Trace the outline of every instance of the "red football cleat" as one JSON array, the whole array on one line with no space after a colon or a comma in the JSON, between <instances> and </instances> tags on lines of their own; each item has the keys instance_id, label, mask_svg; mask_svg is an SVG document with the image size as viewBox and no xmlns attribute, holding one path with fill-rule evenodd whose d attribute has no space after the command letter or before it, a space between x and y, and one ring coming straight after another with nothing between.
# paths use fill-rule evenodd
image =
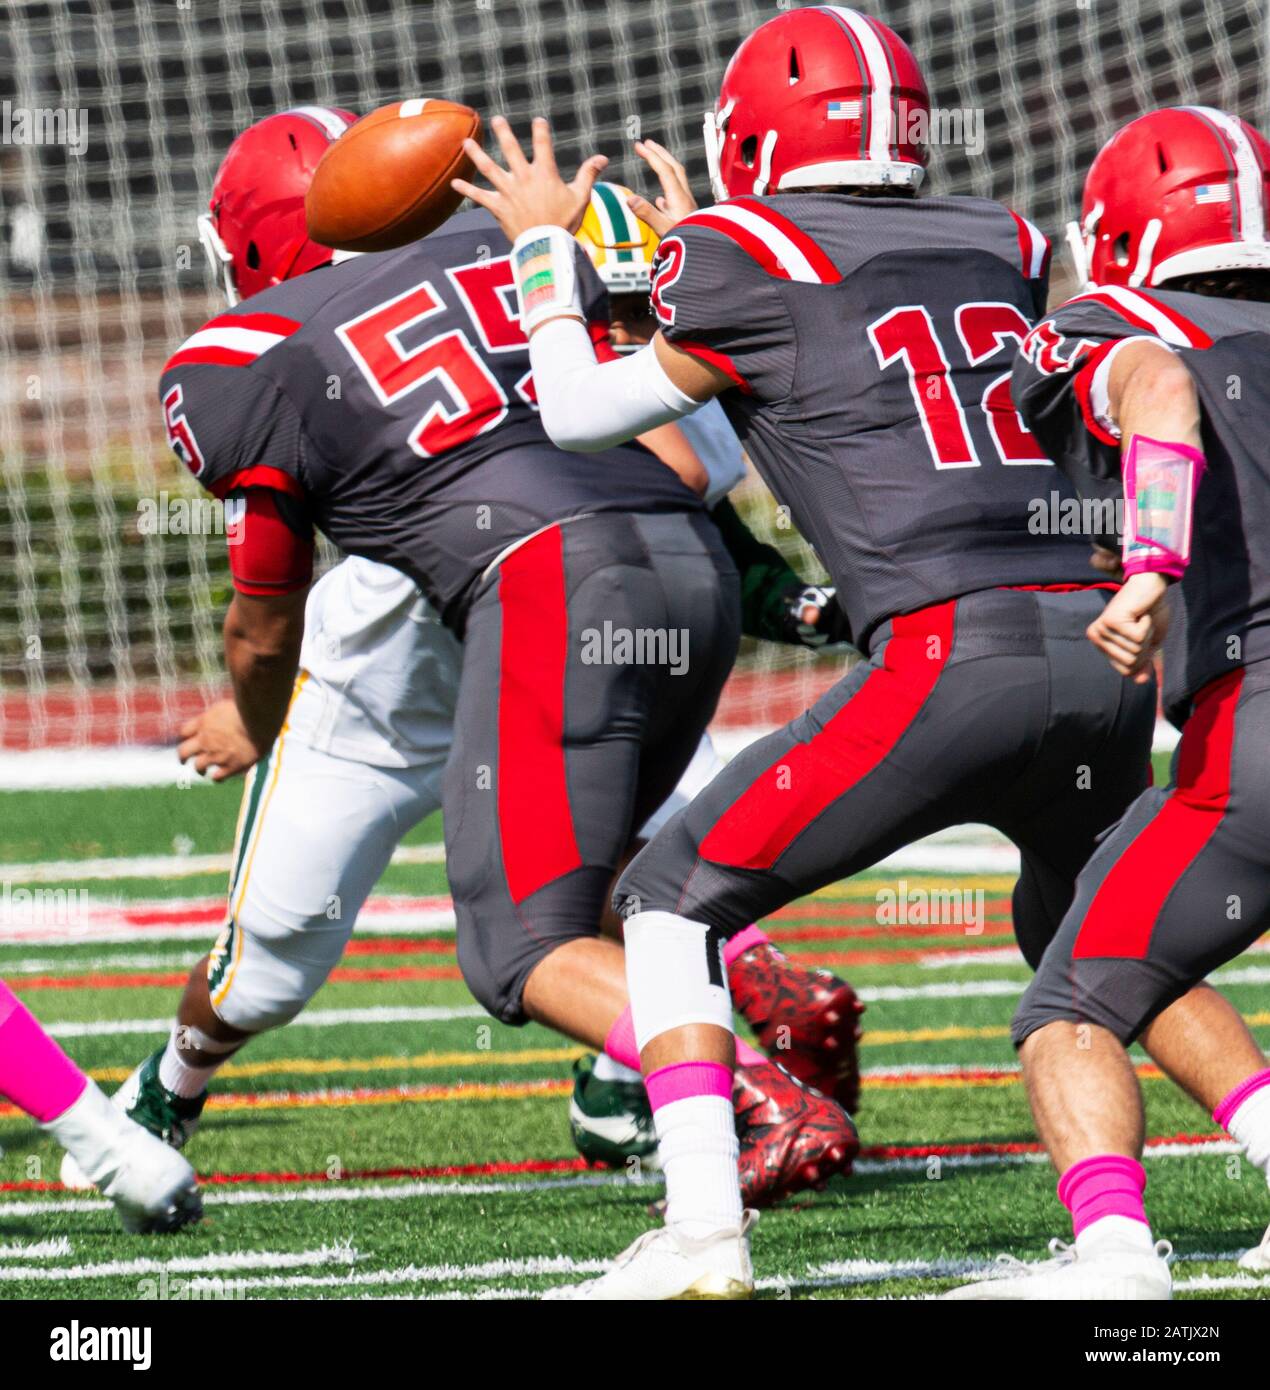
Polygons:
<instances>
[{"instance_id":1,"label":"red football cleat","mask_svg":"<svg viewBox=\"0 0 1270 1390\"><path fill-rule=\"evenodd\" d=\"M858 1021L864 1009L850 985L826 971L800 966L768 942L747 950L730 965L729 980L734 1005L755 1030L761 1046L792 1075L838 1102L849 1113L855 1113L859 1106L860 1074L857 1044L863 1031Z\"/></svg>"},{"instance_id":2,"label":"red football cleat","mask_svg":"<svg viewBox=\"0 0 1270 1390\"><path fill-rule=\"evenodd\" d=\"M860 1145L853 1121L839 1105L798 1082L774 1062L761 1062L736 1069L733 1096L740 1147L739 1168L744 1207L768 1206L786 1196L810 1188L823 1188L831 1175L849 1174Z\"/></svg>"}]
</instances>

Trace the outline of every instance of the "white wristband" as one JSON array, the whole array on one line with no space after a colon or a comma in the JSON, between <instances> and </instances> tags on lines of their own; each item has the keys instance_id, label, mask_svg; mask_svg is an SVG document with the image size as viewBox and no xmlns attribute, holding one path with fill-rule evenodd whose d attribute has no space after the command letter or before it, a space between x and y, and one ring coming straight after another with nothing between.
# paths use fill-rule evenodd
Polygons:
<instances>
[{"instance_id":1,"label":"white wristband","mask_svg":"<svg viewBox=\"0 0 1270 1390\"><path fill-rule=\"evenodd\" d=\"M527 334L547 319L564 315L584 321L574 257L577 251L576 241L564 228L542 224L520 233L513 243L511 257L516 284L522 330Z\"/></svg>"}]
</instances>

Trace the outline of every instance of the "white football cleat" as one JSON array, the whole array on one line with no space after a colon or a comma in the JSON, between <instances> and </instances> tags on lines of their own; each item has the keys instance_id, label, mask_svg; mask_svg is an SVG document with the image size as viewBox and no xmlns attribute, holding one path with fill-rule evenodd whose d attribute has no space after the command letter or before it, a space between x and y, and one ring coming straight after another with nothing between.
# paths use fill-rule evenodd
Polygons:
<instances>
[{"instance_id":1,"label":"white football cleat","mask_svg":"<svg viewBox=\"0 0 1270 1390\"><path fill-rule=\"evenodd\" d=\"M64 1114L42 1126L65 1148L81 1186L96 1187L114 1204L126 1232L141 1233L174 1231L202 1216L202 1206L194 1171L185 1158L125 1115L90 1081L82 1096Z\"/></svg>"},{"instance_id":2,"label":"white football cleat","mask_svg":"<svg viewBox=\"0 0 1270 1390\"><path fill-rule=\"evenodd\" d=\"M1122 1248L1101 1249L1082 1258L1075 1247L1055 1238L1049 1246L1053 1259L1030 1265L1009 1256L998 1256L998 1270L986 1279L954 1289L940 1297L950 1300L1080 1301L1168 1301L1173 1295L1168 1259L1173 1249L1167 1241L1159 1241L1151 1252Z\"/></svg>"},{"instance_id":3,"label":"white football cleat","mask_svg":"<svg viewBox=\"0 0 1270 1390\"><path fill-rule=\"evenodd\" d=\"M172 1232L202 1217L202 1203L193 1168L182 1155L142 1128L128 1121L135 1131L120 1147L115 1172L110 1179L99 1184L104 1195L114 1203L125 1231L132 1233Z\"/></svg>"},{"instance_id":4,"label":"white football cleat","mask_svg":"<svg viewBox=\"0 0 1270 1390\"><path fill-rule=\"evenodd\" d=\"M755 1288L747 1235L758 1215L747 1210L739 1228L727 1229L702 1239L691 1239L666 1226L647 1232L622 1253L606 1273L585 1283L552 1289L543 1295L544 1300L615 1301L741 1300L750 1298Z\"/></svg>"},{"instance_id":5,"label":"white football cleat","mask_svg":"<svg viewBox=\"0 0 1270 1390\"><path fill-rule=\"evenodd\" d=\"M1245 1270L1255 1272L1270 1272L1270 1227L1268 1227L1259 1245L1244 1252L1238 1262L1238 1267Z\"/></svg>"}]
</instances>

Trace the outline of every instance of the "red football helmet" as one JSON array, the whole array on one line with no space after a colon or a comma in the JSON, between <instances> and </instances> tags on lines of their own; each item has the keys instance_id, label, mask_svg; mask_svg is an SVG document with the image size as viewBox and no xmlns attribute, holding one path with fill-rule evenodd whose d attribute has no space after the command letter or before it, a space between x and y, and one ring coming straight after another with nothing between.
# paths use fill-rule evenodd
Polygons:
<instances>
[{"instance_id":1,"label":"red football helmet","mask_svg":"<svg viewBox=\"0 0 1270 1390\"><path fill-rule=\"evenodd\" d=\"M704 133L713 190L718 200L772 190L831 185L917 187L927 164L926 134L929 127L929 96L912 51L896 33L875 19L843 6L823 5L793 10L765 22L742 42L726 68L716 109L706 115Z\"/></svg>"},{"instance_id":2,"label":"red football helmet","mask_svg":"<svg viewBox=\"0 0 1270 1390\"><path fill-rule=\"evenodd\" d=\"M327 148L357 119L351 112L335 108L303 105L263 119L242 132L232 143L216 175L207 214L198 217L200 240L231 304L330 261L335 252L308 239L303 200L318 162Z\"/></svg>"},{"instance_id":3,"label":"red football helmet","mask_svg":"<svg viewBox=\"0 0 1270 1390\"><path fill-rule=\"evenodd\" d=\"M1068 226L1068 239L1078 275L1088 285L1155 286L1179 276L1224 270L1270 268L1270 245L1266 239L1267 180L1270 176L1270 144L1247 122L1214 108L1194 106L1163 109L1142 116L1121 129L1094 158L1085 183L1080 223Z\"/></svg>"}]
</instances>

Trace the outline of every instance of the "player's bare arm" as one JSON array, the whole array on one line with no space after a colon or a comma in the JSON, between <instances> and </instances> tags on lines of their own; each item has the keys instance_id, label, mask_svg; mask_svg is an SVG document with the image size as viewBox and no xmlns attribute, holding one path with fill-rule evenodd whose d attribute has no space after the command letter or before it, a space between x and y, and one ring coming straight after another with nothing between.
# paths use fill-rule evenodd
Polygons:
<instances>
[{"instance_id":1,"label":"player's bare arm","mask_svg":"<svg viewBox=\"0 0 1270 1390\"><path fill-rule=\"evenodd\" d=\"M1169 349L1145 339L1128 343L1116 354L1109 371L1108 396L1113 417L1119 421L1126 453L1136 436L1175 441L1197 451L1200 445L1198 400L1193 380L1182 361ZM1128 575L1120 590L1089 629L1089 637L1119 673L1142 684L1150 679L1150 662L1168 632L1167 575L1155 570Z\"/></svg>"},{"instance_id":2,"label":"player's bare arm","mask_svg":"<svg viewBox=\"0 0 1270 1390\"><path fill-rule=\"evenodd\" d=\"M283 726L297 670L304 625L304 610L308 587L279 595L252 595L236 592L227 611L224 626L224 649L236 706L244 732L259 759L269 749Z\"/></svg>"}]
</instances>

